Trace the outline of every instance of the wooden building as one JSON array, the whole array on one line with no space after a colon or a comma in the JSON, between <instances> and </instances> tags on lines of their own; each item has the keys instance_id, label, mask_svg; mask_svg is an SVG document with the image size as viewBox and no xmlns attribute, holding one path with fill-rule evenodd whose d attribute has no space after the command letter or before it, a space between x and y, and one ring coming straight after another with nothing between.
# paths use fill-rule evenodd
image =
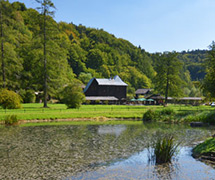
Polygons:
<instances>
[{"instance_id":1,"label":"wooden building","mask_svg":"<svg viewBox=\"0 0 215 180\"><path fill-rule=\"evenodd\" d=\"M188 104L195 105L199 105L203 102L203 98L199 97L182 97L184 98L179 98L179 103L182 104Z\"/></svg>"},{"instance_id":2,"label":"wooden building","mask_svg":"<svg viewBox=\"0 0 215 180\"><path fill-rule=\"evenodd\" d=\"M141 96L145 97L145 96L150 94L152 91L152 89L137 89L135 93L135 98L137 99L141 97Z\"/></svg>"},{"instance_id":3,"label":"wooden building","mask_svg":"<svg viewBox=\"0 0 215 180\"><path fill-rule=\"evenodd\" d=\"M153 99L154 100L153 104L156 105L163 105L164 104L164 100L165 98L159 94L150 94L152 95L146 96L146 99Z\"/></svg>"},{"instance_id":4,"label":"wooden building","mask_svg":"<svg viewBox=\"0 0 215 180\"><path fill-rule=\"evenodd\" d=\"M124 101L126 100L127 84L123 82L119 76L116 76L112 79L104 79L92 78L88 83L84 90L85 95L87 100L92 100L92 101L96 99L98 100L105 101L103 100L110 101Z\"/></svg>"}]
</instances>

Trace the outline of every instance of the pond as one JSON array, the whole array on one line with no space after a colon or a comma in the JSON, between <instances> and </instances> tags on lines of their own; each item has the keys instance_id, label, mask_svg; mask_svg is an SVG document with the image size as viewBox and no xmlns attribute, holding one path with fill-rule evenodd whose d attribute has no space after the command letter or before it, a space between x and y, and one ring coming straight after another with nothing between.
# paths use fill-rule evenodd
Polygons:
<instances>
[{"instance_id":1,"label":"pond","mask_svg":"<svg viewBox=\"0 0 215 180\"><path fill-rule=\"evenodd\" d=\"M159 179L213 179L215 176L215 169L212 165L208 165L195 159L191 155L191 150L194 145L214 133L213 130L205 128L191 128L187 126L162 124L134 124L127 125L125 124L113 125L78 125L44 126L20 127L0 127L0 179L60 179L64 180L75 179ZM177 140L181 142L180 151L171 164L160 165L156 165L152 162L148 162L147 147L149 142L157 136L158 133L170 133L175 135Z\"/></svg>"}]
</instances>

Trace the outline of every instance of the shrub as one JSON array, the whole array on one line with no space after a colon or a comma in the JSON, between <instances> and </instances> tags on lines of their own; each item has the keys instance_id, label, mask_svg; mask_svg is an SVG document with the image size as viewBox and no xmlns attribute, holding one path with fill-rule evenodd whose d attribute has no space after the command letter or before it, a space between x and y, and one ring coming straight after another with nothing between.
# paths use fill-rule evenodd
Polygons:
<instances>
[{"instance_id":1,"label":"shrub","mask_svg":"<svg viewBox=\"0 0 215 180\"><path fill-rule=\"evenodd\" d=\"M106 99L104 102L105 105L108 105L109 103L108 99L107 101Z\"/></svg>"},{"instance_id":2,"label":"shrub","mask_svg":"<svg viewBox=\"0 0 215 180\"><path fill-rule=\"evenodd\" d=\"M32 90L20 90L19 94L22 98L24 103L35 103L36 97L35 92Z\"/></svg>"},{"instance_id":3,"label":"shrub","mask_svg":"<svg viewBox=\"0 0 215 180\"><path fill-rule=\"evenodd\" d=\"M202 122L212 124L210 125L215 125L215 112L211 112L209 113L208 113L204 116L202 118Z\"/></svg>"},{"instance_id":4,"label":"shrub","mask_svg":"<svg viewBox=\"0 0 215 180\"><path fill-rule=\"evenodd\" d=\"M211 125L215 125L215 112L210 112L206 111L206 112L197 113L197 114L188 115L184 118L185 122L200 121L198 122L209 123Z\"/></svg>"},{"instance_id":5,"label":"shrub","mask_svg":"<svg viewBox=\"0 0 215 180\"><path fill-rule=\"evenodd\" d=\"M1 104L2 108L7 109L17 109L21 108L21 102L22 98L17 94L13 91L12 91L5 89L1 89L0 92L0 106Z\"/></svg>"},{"instance_id":6,"label":"shrub","mask_svg":"<svg viewBox=\"0 0 215 180\"><path fill-rule=\"evenodd\" d=\"M5 122L4 120L5 124L6 125L15 125L19 122L18 121L17 115L9 115L5 117Z\"/></svg>"},{"instance_id":7,"label":"shrub","mask_svg":"<svg viewBox=\"0 0 215 180\"><path fill-rule=\"evenodd\" d=\"M143 121L150 121L155 120L157 116L157 112L154 111L150 109L144 113L143 116Z\"/></svg>"},{"instance_id":8,"label":"shrub","mask_svg":"<svg viewBox=\"0 0 215 180\"><path fill-rule=\"evenodd\" d=\"M95 104L100 104L100 100L95 100Z\"/></svg>"},{"instance_id":9,"label":"shrub","mask_svg":"<svg viewBox=\"0 0 215 180\"><path fill-rule=\"evenodd\" d=\"M88 105L92 102L90 100L86 100L85 103L86 104Z\"/></svg>"},{"instance_id":10,"label":"shrub","mask_svg":"<svg viewBox=\"0 0 215 180\"><path fill-rule=\"evenodd\" d=\"M62 102L66 104L68 108L79 108L81 106L82 102L84 102L85 97L82 91L82 89L79 83L74 82L74 83L71 84L65 87L63 91L61 93L62 98Z\"/></svg>"},{"instance_id":11,"label":"shrub","mask_svg":"<svg viewBox=\"0 0 215 180\"><path fill-rule=\"evenodd\" d=\"M191 115L187 115L184 119L185 122L188 122L199 121L199 116L197 115L194 116L193 114Z\"/></svg>"},{"instance_id":12,"label":"shrub","mask_svg":"<svg viewBox=\"0 0 215 180\"><path fill-rule=\"evenodd\" d=\"M171 115L175 114L175 113L174 109L168 108L163 108L160 112L161 115Z\"/></svg>"}]
</instances>

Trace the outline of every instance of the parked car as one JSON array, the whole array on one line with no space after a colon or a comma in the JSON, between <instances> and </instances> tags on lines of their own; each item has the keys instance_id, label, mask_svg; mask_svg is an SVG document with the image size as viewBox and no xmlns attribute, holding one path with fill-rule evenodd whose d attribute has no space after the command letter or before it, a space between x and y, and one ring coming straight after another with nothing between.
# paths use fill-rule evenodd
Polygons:
<instances>
[{"instance_id":1,"label":"parked car","mask_svg":"<svg viewBox=\"0 0 215 180\"><path fill-rule=\"evenodd\" d=\"M215 107L215 102L212 102L211 105L211 107Z\"/></svg>"}]
</instances>

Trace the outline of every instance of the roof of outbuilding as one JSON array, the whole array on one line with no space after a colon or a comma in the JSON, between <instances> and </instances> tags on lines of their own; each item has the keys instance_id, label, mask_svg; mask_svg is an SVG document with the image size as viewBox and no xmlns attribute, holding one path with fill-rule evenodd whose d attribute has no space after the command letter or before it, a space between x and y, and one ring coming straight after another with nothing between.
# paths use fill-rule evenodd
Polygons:
<instances>
[{"instance_id":1,"label":"roof of outbuilding","mask_svg":"<svg viewBox=\"0 0 215 180\"><path fill-rule=\"evenodd\" d=\"M143 95L151 91L153 89L137 89L135 93L136 94L142 94Z\"/></svg>"},{"instance_id":2,"label":"roof of outbuilding","mask_svg":"<svg viewBox=\"0 0 215 180\"><path fill-rule=\"evenodd\" d=\"M180 98L180 100L195 100L193 101L197 100L201 100L200 101L204 99L200 97L182 97L184 98Z\"/></svg>"},{"instance_id":3,"label":"roof of outbuilding","mask_svg":"<svg viewBox=\"0 0 215 180\"><path fill-rule=\"evenodd\" d=\"M146 99L152 99L157 100L161 100L166 99L164 97L159 94L153 94L148 96L147 95Z\"/></svg>"}]
</instances>

